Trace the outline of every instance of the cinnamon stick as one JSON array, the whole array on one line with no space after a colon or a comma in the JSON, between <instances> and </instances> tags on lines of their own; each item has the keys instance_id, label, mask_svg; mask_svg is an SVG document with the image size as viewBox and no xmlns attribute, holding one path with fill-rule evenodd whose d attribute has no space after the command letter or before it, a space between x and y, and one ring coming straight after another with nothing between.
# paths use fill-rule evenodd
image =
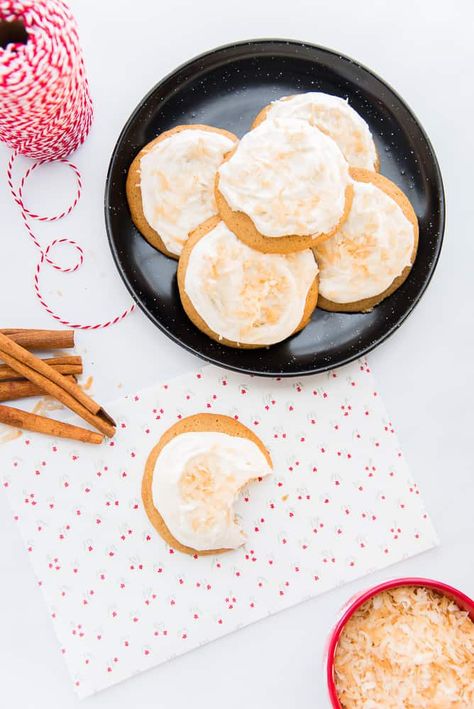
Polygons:
<instances>
[{"instance_id":1,"label":"cinnamon stick","mask_svg":"<svg viewBox=\"0 0 474 709\"><path fill-rule=\"evenodd\" d=\"M28 329L19 329L7 328L5 329L0 329L0 333L7 335L15 342L24 347L33 350L66 349L74 347L74 330L50 330Z\"/></svg>"},{"instance_id":2,"label":"cinnamon stick","mask_svg":"<svg viewBox=\"0 0 474 709\"><path fill-rule=\"evenodd\" d=\"M0 402L16 400L17 399L44 395L44 391L40 389L37 385L25 379L19 379L21 380L0 381ZM74 382L74 376L68 376L67 378Z\"/></svg>"},{"instance_id":3,"label":"cinnamon stick","mask_svg":"<svg viewBox=\"0 0 474 709\"><path fill-rule=\"evenodd\" d=\"M50 365L54 369L62 374L76 374L81 374L83 370L82 363L82 358L79 356L61 356L44 359L43 361ZM16 371L7 365L3 364L0 364L0 382L8 380L21 380L22 376Z\"/></svg>"},{"instance_id":4,"label":"cinnamon stick","mask_svg":"<svg viewBox=\"0 0 474 709\"><path fill-rule=\"evenodd\" d=\"M115 435L115 422L104 409L87 395L75 384L67 380L63 375L56 371L46 363L32 354L0 332L0 358L13 369L38 386L45 392L54 397L108 437Z\"/></svg>"},{"instance_id":5,"label":"cinnamon stick","mask_svg":"<svg viewBox=\"0 0 474 709\"><path fill-rule=\"evenodd\" d=\"M23 411L12 407L0 405L0 422L18 428L33 431L52 436L66 438L88 443L99 444L103 442L104 436L100 433L62 422L42 416Z\"/></svg>"}]
</instances>

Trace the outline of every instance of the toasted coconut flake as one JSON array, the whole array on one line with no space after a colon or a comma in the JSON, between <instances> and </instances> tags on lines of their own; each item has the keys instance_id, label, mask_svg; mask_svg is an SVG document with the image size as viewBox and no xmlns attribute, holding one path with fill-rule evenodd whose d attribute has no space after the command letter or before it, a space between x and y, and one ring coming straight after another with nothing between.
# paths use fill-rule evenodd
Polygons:
<instances>
[{"instance_id":1,"label":"toasted coconut flake","mask_svg":"<svg viewBox=\"0 0 474 709\"><path fill-rule=\"evenodd\" d=\"M382 592L364 603L347 622L337 645L335 659L335 681L339 700L344 709L469 709L474 708L474 625L466 612L445 596L425 587L402 587Z\"/></svg>"}]
</instances>

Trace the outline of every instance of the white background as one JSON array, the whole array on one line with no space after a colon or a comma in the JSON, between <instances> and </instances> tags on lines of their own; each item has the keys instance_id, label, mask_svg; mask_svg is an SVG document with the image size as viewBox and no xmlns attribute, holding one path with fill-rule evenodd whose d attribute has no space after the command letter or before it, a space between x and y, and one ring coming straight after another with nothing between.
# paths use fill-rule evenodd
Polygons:
<instances>
[{"instance_id":1,"label":"white background","mask_svg":"<svg viewBox=\"0 0 474 709\"><path fill-rule=\"evenodd\" d=\"M175 66L202 51L235 40L267 36L300 39L332 47L361 61L393 85L413 109L430 136L442 167L447 196L448 218L444 249L434 280L419 306L400 331L369 357L386 405L397 427L401 442L442 541L440 548L256 624L82 702L89 709L141 707L159 709L272 708L324 709L328 706L322 666L322 653L326 635L341 604L356 590L393 576L424 575L444 580L474 596L473 515L474 333L472 311L474 244L472 220L472 192L474 84L472 80L474 7L470 0L412 0L408 2L333 0L242 0L235 2L176 0L167 3L156 0L70 0L79 24L96 112L93 130L85 145L74 158L85 177L85 191L78 209L65 221L39 229L43 241L68 234L86 246L87 262L76 275L44 272L44 295L66 317L91 322L107 318L128 306L129 299L109 255L103 221L103 188L109 157L123 123L146 91ZM47 613L4 497L0 497L0 705L8 709L70 709L78 706ZM94 395L105 402L125 390L147 385L156 379L183 372L197 361L176 347L138 311L122 324L106 331L78 334L77 340L94 380ZM55 326L35 300L31 283L38 253L26 238L3 177L9 151L0 146L0 313L2 326ZM29 205L43 210L60 208L70 196L73 182L61 168L52 165L31 181Z\"/></svg>"}]
</instances>

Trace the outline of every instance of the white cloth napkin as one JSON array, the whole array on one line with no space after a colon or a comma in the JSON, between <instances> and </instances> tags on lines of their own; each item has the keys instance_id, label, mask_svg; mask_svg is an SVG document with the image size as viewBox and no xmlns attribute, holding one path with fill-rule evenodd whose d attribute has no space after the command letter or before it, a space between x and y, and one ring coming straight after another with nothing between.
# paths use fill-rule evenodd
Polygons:
<instances>
[{"instance_id":1,"label":"white cloth napkin","mask_svg":"<svg viewBox=\"0 0 474 709\"><path fill-rule=\"evenodd\" d=\"M3 483L43 592L77 693L84 697L268 615L436 545L437 537L403 457L391 421L386 413L366 361L359 361L336 371L300 379L264 379L235 374L209 366L122 399L106 407L118 421L117 437L100 448L26 433L1 448ZM147 455L164 431L181 417L203 411L233 415L259 435L272 453L275 475L249 487L236 507L249 538L244 548L223 555L193 558L170 549L150 525L140 502L140 483Z\"/></svg>"}]
</instances>

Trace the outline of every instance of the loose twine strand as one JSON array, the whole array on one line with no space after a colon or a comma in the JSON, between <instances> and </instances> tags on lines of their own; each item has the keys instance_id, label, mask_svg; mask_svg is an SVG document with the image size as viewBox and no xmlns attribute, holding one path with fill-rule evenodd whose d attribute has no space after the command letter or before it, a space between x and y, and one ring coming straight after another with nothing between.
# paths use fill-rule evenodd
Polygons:
<instances>
[{"instance_id":1,"label":"loose twine strand","mask_svg":"<svg viewBox=\"0 0 474 709\"><path fill-rule=\"evenodd\" d=\"M85 324L72 322L55 312L43 296L40 286L41 270L45 264L65 274L77 271L84 263L84 249L75 241L68 238L53 239L45 248L41 245L31 226L31 221L48 222L58 221L71 213L79 202L82 191L82 179L79 169L67 157L83 143L90 129L93 115L93 108L75 21L70 9L62 0L0 0L0 23L21 22L28 36L27 42L11 42L0 50L0 140L14 149L7 166L7 182L13 198L18 206L25 229L40 253L34 276L34 289L40 304L58 322L71 328L87 330L106 328L121 321L136 308L133 304L118 315L104 322ZM31 211L24 202L24 188L31 174L45 162L59 161L73 171L76 181L76 190L73 200L62 212L49 216ZM75 261L68 267L62 266L52 258L52 253L65 246L73 247L76 255ZM34 159L16 185L13 176L14 165L19 154Z\"/></svg>"}]
</instances>

